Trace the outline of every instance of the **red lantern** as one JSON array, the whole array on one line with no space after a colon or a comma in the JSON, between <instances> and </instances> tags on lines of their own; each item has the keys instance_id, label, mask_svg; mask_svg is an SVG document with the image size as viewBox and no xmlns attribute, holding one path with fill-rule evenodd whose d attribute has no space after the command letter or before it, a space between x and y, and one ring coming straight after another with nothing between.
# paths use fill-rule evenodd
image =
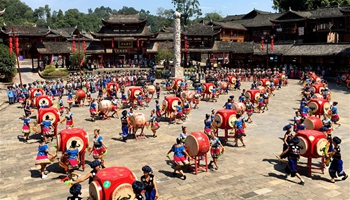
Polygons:
<instances>
[{"instance_id":1,"label":"red lantern","mask_svg":"<svg viewBox=\"0 0 350 200\"><path fill-rule=\"evenodd\" d=\"M20 51L19 48L16 48L16 54L19 54Z\"/></svg>"},{"instance_id":2,"label":"red lantern","mask_svg":"<svg viewBox=\"0 0 350 200\"><path fill-rule=\"evenodd\" d=\"M76 52L76 45L74 40L72 43L72 51L73 53Z\"/></svg>"},{"instance_id":3,"label":"red lantern","mask_svg":"<svg viewBox=\"0 0 350 200\"><path fill-rule=\"evenodd\" d=\"M233 31L231 29L230 34L231 37L233 35Z\"/></svg>"},{"instance_id":4,"label":"red lantern","mask_svg":"<svg viewBox=\"0 0 350 200\"><path fill-rule=\"evenodd\" d=\"M223 34L224 35L225 35L225 31L224 28L222 32Z\"/></svg>"},{"instance_id":5,"label":"red lantern","mask_svg":"<svg viewBox=\"0 0 350 200\"><path fill-rule=\"evenodd\" d=\"M261 42L261 49L263 52L264 48L264 39L262 39Z\"/></svg>"},{"instance_id":6,"label":"red lantern","mask_svg":"<svg viewBox=\"0 0 350 200\"><path fill-rule=\"evenodd\" d=\"M187 52L188 50L188 42L189 41L185 40L185 44L184 51Z\"/></svg>"},{"instance_id":7,"label":"red lantern","mask_svg":"<svg viewBox=\"0 0 350 200\"><path fill-rule=\"evenodd\" d=\"M10 36L9 41L9 51L12 55L13 51L13 43L12 42L13 40Z\"/></svg>"},{"instance_id":8,"label":"red lantern","mask_svg":"<svg viewBox=\"0 0 350 200\"><path fill-rule=\"evenodd\" d=\"M86 43L87 42L83 41L83 51L85 54L86 50Z\"/></svg>"},{"instance_id":9,"label":"red lantern","mask_svg":"<svg viewBox=\"0 0 350 200\"><path fill-rule=\"evenodd\" d=\"M137 38L137 47L141 46L140 45L139 38Z\"/></svg>"},{"instance_id":10,"label":"red lantern","mask_svg":"<svg viewBox=\"0 0 350 200\"><path fill-rule=\"evenodd\" d=\"M17 37L16 36L15 40L16 54L19 54L19 38Z\"/></svg>"},{"instance_id":11,"label":"red lantern","mask_svg":"<svg viewBox=\"0 0 350 200\"><path fill-rule=\"evenodd\" d=\"M274 38L272 38L271 41L271 51L275 50L274 49Z\"/></svg>"},{"instance_id":12,"label":"red lantern","mask_svg":"<svg viewBox=\"0 0 350 200\"><path fill-rule=\"evenodd\" d=\"M112 38L112 40L111 47L114 48L114 38Z\"/></svg>"}]
</instances>

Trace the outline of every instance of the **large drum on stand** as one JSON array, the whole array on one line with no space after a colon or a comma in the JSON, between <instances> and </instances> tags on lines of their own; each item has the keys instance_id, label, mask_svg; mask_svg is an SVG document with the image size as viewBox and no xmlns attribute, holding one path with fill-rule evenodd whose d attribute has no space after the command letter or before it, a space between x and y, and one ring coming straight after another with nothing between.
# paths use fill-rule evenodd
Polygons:
<instances>
[{"instance_id":1,"label":"large drum on stand","mask_svg":"<svg viewBox=\"0 0 350 200\"><path fill-rule=\"evenodd\" d=\"M320 130L320 129L323 125L322 120L320 118L311 116L309 117L304 120L304 124L306 125L306 129L309 130Z\"/></svg>"},{"instance_id":2,"label":"large drum on stand","mask_svg":"<svg viewBox=\"0 0 350 200\"><path fill-rule=\"evenodd\" d=\"M35 100L35 96L36 98L39 94L41 95L45 95L45 93L43 89L39 88L31 88L29 91L29 98L31 102L31 106L34 107L35 107L36 103Z\"/></svg>"},{"instance_id":3,"label":"large drum on stand","mask_svg":"<svg viewBox=\"0 0 350 200\"><path fill-rule=\"evenodd\" d=\"M181 102L181 99L177 97L167 96L163 101L162 105L163 109L164 109L168 112L175 112L176 110L176 106L178 106L178 102Z\"/></svg>"},{"instance_id":4,"label":"large drum on stand","mask_svg":"<svg viewBox=\"0 0 350 200\"><path fill-rule=\"evenodd\" d=\"M89 195L91 200L121 200L128 199L132 200L136 198L132 188L132 183L136 180L136 176L134 175L132 171L125 167L110 167L99 170L95 177L93 182L89 186Z\"/></svg>"},{"instance_id":5,"label":"large drum on stand","mask_svg":"<svg viewBox=\"0 0 350 200\"><path fill-rule=\"evenodd\" d=\"M192 132L191 134L186 137L185 145L187 149L188 153L191 157L198 156L202 156L206 154L209 151L210 147L210 142L208 137L205 133L201 132Z\"/></svg>"},{"instance_id":6,"label":"large drum on stand","mask_svg":"<svg viewBox=\"0 0 350 200\"><path fill-rule=\"evenodd\" d=\"M330 109L330 105L328 101L324 99L311 99L307 104L310 109L313 115L317 115L320 116L326 114L327 114Z\"/></svg>"},{"instance_id":7,"label":"large drum on stand","mask_svg":"<svg viewBox=\"0 0 350 200\"><path fill-rule=\"evenodd\" d=\"M53 131L55 136L56 134L57 136L57 123L59 122L60 118L60 114L58 109L56 108L51 107L49 108L43 108L38 110L37 119L37 123L39 124L44 120L46 119L46 116L49 116L49 118L51 121L53 126L55 127ZM39 131L37 128L36 132L39 133L41 133L41 128Z\"/></svg>"},{"instance_id":8,"label":"large drum on stand","mask_svg":"<svg viewBox=\"0 0 350 200\"><path fill-rule=\"evenodd\" d=\"M246 111L246 107L244 103L240 102L234 102L232 105L232 109L236 111L238 113L242 114Z\"/></svg>"},{"instance_id":9,"label":"large drum on stand","mask_svg":"<svg viewBox=\"0 0 350 200\"><path fill-rule=\"evenodd\" d=\"M320 93L320 94L323 92L321 91L325 89L323 83L322 82L318 82L314 84L313 84L310 89L315 93Z\"/></svg>"},{"instance_id":10,"label":"large drum on stand","mask_svg":"<svg viewBox=\"0 0 350 200\"><path fill-rule=\"evenodd\" d=\"M221 90L226 90L227 86L228 88L228 83L224 81L222 81L220 82Z\"/></svg>"},{"instance_id":11,"label":"large drum on stand","mask_svg":"<svg viewBox=\"0 0 350 200\"><path fill-rule=\"evenodd\" d=\"M172 89L175 90L176 90L180 87L180 83L184 80L180 78L174 78L173 81Z\"/></svg>"},{"instance_id":12,"label":"large drum on stand","mask_svg":"<svg viewBox=\"0 0 350 200\"><path fill-rule=\"evenodd\" d=\"M315 93L312 97L312 99L324 99L323 95L319 94L320 93Z\"/></svg>"},{"instance_id":13,"label":"large drum on stand","mask_svg":"<svg viewBox=\"0 0 350 200\"><path fill-rule=\"evenodd\" d=\"M236 77L234 76L228 76L229 83L233 85L236 83Z\"/></svg>"},{"instance_id":14,"label":"large drum on stand","mask_svg":"<svg viewBox=\"0 0 350 200\"><path fill-rule=\"evenodd\" d=\"M99 102L98 107L98 111L107 112L113 111L113 105L111 101L109 100L103 100Z\"/></svg>"},{"instance_id":15,"label":"large drum on stand","mask_svg":"<svg viewBox=\"0 0 350 200\"><path fill-rule=\"evenodd\" d=\"M254 103L258 102L260 95L260 90L247 90L245 94L245 96L248 100L249 98L251 102Z\"/></svg>"},{"instance_id":16,"label":"large drum on stand","mask_svg":"<svg viewBox=\"0 0 350 200\"><path fill-rule=\"evenodd\" d=\"M51 97L47 95L43 95L35 97L35 106L38 110L39 109L41 105L45 104L47 107L51 107L53 104Z\"/></svg>"},{"instance_id":17,"label":"large drum on stand","mask_svg":"<svg viewBox=\"0 0 350 200\"><path fill-rule=\"evenodd\" d=\"M234 127L232 123L233 122L236 120L236 116L237 112L234 110L221 109L217 111L214 117L214 123L213 121L214 126L215 126L220 129L231 129Z\"/></svg>"},{"instance_id":18,"label":"large drum on stand","mask_svg":"<svg viewBox=\"0 0 350 200\"><path fill-rule=\"evenodd\" d=\"M347 80L350 80L350 74L343 74L341 77L341 81L345 83Z\"/></svg>"},{"instance_id":19,"label":"large drum on stand","mask_svg":"<svg viewBox=\"0 0 350 200\"><path fill-rule=\"evenodd\" d=\"M212 92L213 87L214 89L214 84L212 83L204 83L202 84L203 92L206 94L211 94Z\"/></svg>"},{"instance_id":20,"label":"large drum on stand","mask_svg":"<svg viewBox=\"0 0 350 200\"><path fill-rule=\"evenodd\" d=\"M131 124L133 128L137 129L139 128L143 128L146 124L146 118L144 114L142 113L134 113L133 115L129 117L130 124Z\"/></svg>"},{"instance_id":21,"label":"large drum on stand","mask_svg":"<svg viewBox=\"0 0 350 200\"><path fill-rule=\"evenodd\" d=\"M264 86L269 86L270 85L270 81L267 79L260 79L260 81L258 83L259 85Z\"/></svg>"},{"instance_id":22,"label":"large drum on stand","mask_svg":"<svg viewBox=\"0 0 350 200\"><path fill-rule=\"evenodd\" d=\"M119 84L117 83L107 83L107 93L108 97L110 97L114 89L117 93L118 92L119 86Z\"/></svg>"},{"instance_id":23,"label":"large drum on stand","mask_svg":"<svg viewBox=\"0 0 350 200\"><path fill-rule=\"evenodd\" d=\"M148 85L147 88L148 93L150 94L154 94L156 91L156 87L153 85Z\"/></svg>"},{"instance_id":24,"label":"large drum on stand","mask_svg":"<svg viewBox=\"0 0 350 200\"><path fill-rule=\"evenodd\" d=\"M142 88L140 87L131 87L130 89L129 87L128 94L128 98L130 101L131 102L135 100L137 100L138 95L141 94L142 94Z\"/></svg>"},{"instance_id":25,"label":"large drum on stand","mask_svg":"<svg viewBox=\"0 0 350 200\"><path fill-rule=\"evenodd\" d=\"M74 99L76 104L80 104L81 101L86 98L86 92L84 90L78 89L79 90L75 90L74 93Z\"/></svg>"},{"instance_id":26,"label":"large drum on stand","mask_svg":"<svg viewBox=\"0 0 350 200\"><path fill-rule=\"evenodd\" d=\"M318 158L324 156L323 149L326 145L328 142L325 135L322 132L314 130L301 130L297 132L296 137L300 138L299 146L301 146L300 155L304 157Z\"/></svg>"},{"instance_id":27,"label":"large drum on stand","mask_svg":"<svg viewBox=\"0 0 350 200\"><path fill-rule=\"evenodd\" d=\"M72 141L77 141L77 146L79 150L79 157L80 163L83 169L85 169L85 154L86 148L88 148L89 143L89 139L88 135L86 131L80 128L73 128L71 129L65 129L61 131L60 132L57 136L57 151L59 151L63 153L70 147ZM67 171L67 167L68 167L67 163L63 160L60 160L59 165ZM64 157L63 155L62 158Z\"/></svg>"},{"instance_id":28,"label":"large drum on stand","mask_svg":"<svg viewBox=\"0 0 350 200\"><path fill-rule=\"evenodd\" d=\"M258 91L259 89L260 94L262 94L266 93L266 88L263 86L257 86Z\"/></svg>"}]
</instances>

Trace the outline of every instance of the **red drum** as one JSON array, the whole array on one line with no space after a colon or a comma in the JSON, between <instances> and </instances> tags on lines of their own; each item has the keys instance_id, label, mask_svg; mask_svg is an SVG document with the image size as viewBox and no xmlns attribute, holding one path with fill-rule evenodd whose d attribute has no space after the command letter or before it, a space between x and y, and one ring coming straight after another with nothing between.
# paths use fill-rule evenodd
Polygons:
<instances>
[{"instance_id":1,"label":"red drum","mask_svg":"<svg viewBox=\"0 0 350 200\"><path fill-rule=\"evenodd\" d=\"M150 94L154 94L156 91L156 87L153 85L148 85L147 88L148 93Z\"/></svg>"},{"instance_id":2,"label":"red drum","mask_svg":"<svg viewBox=\"0 0 350 200\"><path fill-rule=\"evenodd\" d=\"M324 99L311 99L307 104L311 111L313 115L322 115L327 114L330 109L330 105L328 101Z\"/></svg>"},{"instance_id":3,"label":"red drum","mask_svg":"<svg viewBox=\"0 0 350 200\"><path fill-rule=\"evenodd\" d=\"M258 84L262 86L269 86L270 85L270 81L267 79L260 79L259 83Z\"/></svg>"},{"instance_id":4,"label":"red drum","mask_svg":"<svg viewBox=\"0 0 350 200\"><path fill-rule=\"evenodd\" d=\"M177 97L168 96L164 99L166 100L163 100L163 104L162 104L164 109L166 109L166 111L170 112L174 112L176 111L176 107L178 104L178 102L181 102L181 99Z\"/></svg>"},{"instance_id":5,"label":"red drum","mask_svg":"<svg viewBox=\"0 0 350 200\"><path fill-rule=\"evenodd\" d=\"M322 132L314 130L301 130L297 132L296 136L300 138L299 146L301 146L300 155L304 157L318 158L324 156L323 152L323 148L325 147L328 142L325 135Z\"/></svg>"},{"instance_id":6,"label":"red drum","mask_svg":"<svg viewBox=\"0 0 350 200\"><path fill-rule=\"evenodd\" d=\"M249 100L253 103L257 102L260 96L260 91L258 90L247 90L245 95L247 99L251 99Z\"/></svg>"},{"instance_id":7,"label":"red drum","mask_svg":"<svg viewBox=\"0 0 350 200\"><path fill-rule=\"evenodd\" d=\"M131 199L135 199L135 195L132 188L132 184L136 179L136 178L132 171L125 167L110 167L99 170L95 177L93 182L89 186L89 195L91 200L114 200Z\"/></svg>"},{"instance_id":8,"label":"red drum","mask_svg":"<svg viewBox=\"0 0 350 200\"><path fill-rule=\"evenodd\" d=\"M132 100L130 101L136 100L139 94L142 94L142 88L140 87L131 87L130 89L129 87L128 94L128 99Z\"/></svg>"},{"instance_id":9,"label":"red drum","mask_svg":"<svg viewBox=\"0 0 350 200\"><path fill-rule=\"evenodd\" d=\"M321 91L325 89L323 83L319 82L318 82L314 84L313 84L310 89L315 93L321 93Z\"/></svg>"},{"instance_id":10,"label":"red drum","mask_svg":"<svg viewBox=\"0 0 350 200\"><path fill-rule=\"evenodd\" d=\"M39 110L40 106L41 105L45 104L43 103L44 101L46 106L47 104L47 107L51 107L53 105L51 97L47 95L43 95L35 97L35 104L36 108L38 108Z\"/></svg>"},{"instance_id":11,"label":"red drum","mask_svg":"<svg viewBox=\"0 0 350 200\"><path fill-rule=\"evenodd\" d=\"M180 86L180 84L183 80L180 78L174 78L173 80L173 84L171 88L175 90L177 90Z\"/></svg>"},{"instance_id":12,"label":"red drum","mask_svg":"<svg viewBox=\"0 0 350 200\"><path fill-rule=\"evenodd\" d=\"M214 84L212 83L203 83L202 86L203 90L205 94L211 94L212 92L213 87L214 89Z\"/></svg>"},{"instance_id":13,"label":"red drum","mask_svg":"<svg viewBox=\"0 0 350 200\"><path fill-rule=\"evenodd\" d=\"M60 118L60 114L58 109L56 108L51 107L49 108L43 108L38 110L37 118L37 122L40 123L44 120L45 120L46 116L49 116L49 118L52 122L53 125L55 125L59 122Z\"/></svg>"},{"instance_id":14,"label":"red drum","mask_svg":"<svg viewBox=\"0 0 350 200\"><path fill-rule=\"evenodd\" d=\"M224 90L228 87L228 83L224 81L221 81L220 83L222 91L223 90Z\"/></svg>"},{"instance_id":15,"label":"red drum","mask_svg":"<svg viewBox=\"0 0 350 200\"><path fill-rule=\"evenodd\" d=\"M217 111L214 117L214 119L213 123L217 128L224 129L232 129L234 126L233 122L236 120L236 116L237 112L234 110L221 109Z\"/></svg>"},{"instance_id":16,"label":"red drum","mask_svg":"<svg viewBox=\"0 0 350 200\"><path fill-rule=\"evenodd\" d=\"M341 77L341 81L346 82L348 80L350 80L350 74L343 74Z\"/></svg>"},{"instance_id":17,"label":"red drum","mask_svg":"<svg viewBox=\"0 0 350 200\"><path fill-rule=\"evenodd\" d=\"M89 139L88 135L86 131L80 128L73 128L71 129L67 129L61 130L59 134L57 136L57 151L65 152L70 146L72 141L74 140L77 141L77 145L79 150L79 152L84 151L85 151L86 147L87 149L89 144Z\"/></svg>"},{"instance_id":18,"label":"red drum","mask_svg":"<svg viewBox=\"0 0 350 200\"><path fill-rule=\"evenodd\" d=\"M278 76L283 80L287 79L286 78L286 75L284 73L280 73Z\"/></svg>"},{"instance_id":19,"label":"red drum","mask_svg":"<svg viewBox=\"0 0 350 200\"><path fill-rule=\"evenodd\" d=\"M185 145L187 149L188 153L191 157L196 156L202 156L206 154L209 151L210 147L210 142L208 137L205 133L201 132L192 132L191 134L186 137Z\"/></svg>"},{"instance_id":20,"label":"red drum","mask_svg":"<svg viewBox=\"0 0 350 200\"><path fill-rule=\"evenodd\" d=\"M106 112L113 111L113 107L114 107L111 101L109 100L103 100L99 102L98 107L98 111Z\"/></svg>"},{"instance_id":21,"label":"red drum","mask_svg":"<svg viewBox=\"0 0 350 200\"><path fill-rule=\"evenodd\" d=\"M30 100L31 99L35 99L35 98L39 92L41 95L45 95L45 91L44 93L43 89L39 88L31 88L29 91Z\"/></svg>"},{"instance_id":22,"label":"red drum","mask_svg":"<svg viewBox=\"0 0 350 200\"><path fill-rule=\"evenodd\" d=\"M306 125L306 129L309 130L319 130L323 125L322 120L320 118L311 116L309 117L304 120L304 124Z\"/></svg>"},{"instance_id":23,"label":"red drum","mask_svg":"<svg viewBox=\"0 0 350 200\"><path fill-rule=\"evenodd\" d=\"M129 117L130 122L132 126L132 127L137 128L143 128L146 124L146 118L144 114L142 113L134 113L133 115Z\"/></svg>"},{"instance_id":24,"label":"red drum","mask_svg":"<svg viewBox=\"0 0 350 200\"><path fill-rule=\"evenodd\" d=\"M190 101L192 101L194 98L195 93L192 91L185 91L181 93L181 96L187 100Z\"/></svg>"},{"instance_id":25,"label":"red drum","mask_svg":"<svg viewBox=\"0 0 350 200\"><path fill-rule=\"evenodd\" d=\"M320 82L321 80L322 79L318 76L314 74L310 77L316 82Z\"/></svg>"},{"instance_id":26,"label":"red drum","mask_svg":"<svg viewBox=\"0 0 350 200\"><path fill-rule=\"evenodd\" d=\"M229 83L231 84L235 84L236 82L236 77L234 76L228 76Z\"/></svg>"},{"instance_id":27,"label":"red drum","mask_svg":"<svg viewBox=\"0 0 350 200\"><path fill-rule=\"evenodd\" d=\"M263 86L257 86L257 90L258 88L261 95L262 94L266 93L266 88Z\"/></svg>"},{"instance_id":28,"label":"red drum","mask_svg":"<svg viewBox=\"0 0 350 200\"><path fill-rule=\"evenodd\" d=\"M319 94L320 93L315 93L312 97L312 99L324 99L323 95Z\"/></svg>"},{"instance_id":29,"label":"red drum","mask_svg":"<svg viewBox=\"0 0 350 200\"><path fill-rule=\"evenodd\" d=\"M75 102L79 102L84 99L86 98L86 92L84 90L78 89L80 90L75 90L74 92L74 96Z\"/></svg>"},{"instance_id":30,"label":"red drum","mask_svg":"<svg viewBox=\"0 0 350 200\"><path fill-rule=\"evenodd\" d=\"M107 83L107 95L110 96L111 96L113 90L114 90L115 88L116 92L118 92L119 86L119 84L117 83Z\"/></svg>"},{"instance_id":31,"label":"red drum","mask_svg":"<svg viewBox=\"0 0 350 200\"><path fill-rule=\"evenodd\" d=\"M238 113L242 113L242 114L246 111L246 107L244 103L240 102L234 102L232 105L232 110L234 110Z\"/></svg>"},{"instance_id":32,"label":"red drum","mask_svg":"<svg viewBox=\"0 0 350 200\"><path fill-rule=\"evenodd\" d=\"M275 85L276 87L279 83L279 79L277 78L273 78L274 87Z\"/></svg>"}]
</instances>

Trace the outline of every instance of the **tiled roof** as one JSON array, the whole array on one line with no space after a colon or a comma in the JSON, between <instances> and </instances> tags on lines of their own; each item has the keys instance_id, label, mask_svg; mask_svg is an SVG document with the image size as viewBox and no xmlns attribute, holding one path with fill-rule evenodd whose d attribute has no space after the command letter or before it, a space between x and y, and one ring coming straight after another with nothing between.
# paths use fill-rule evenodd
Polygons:
<instances>
[{"instance_id":1,"label":"tiled roof","mask_svg":"<svg viewBox=\"0 0 350 200\"><path fill-rule=\"evenodd\" d=\"M112 24L134 24L141 23L146 21L146 19L140 19L140 18L139 14L111 14L110 12L109 17L109 19L108 20L102 19L102 21L105 25L105 23Z\"/></svg>"},{"instance_id":2,"label":"tiled roof","mask_svg":"<svg viewBox=\"0 0 350 200\"><path fill-rule=\"evenodd\" d=\"M241 14L239 15L228 15L222 20L225 21L231 21L240 20L247 14Z\"/></svg>"},{"instance_id":3,"label":"tiled roof","mask_svg":"<svg viewBox=\"0 0 350 200\"><path fill-rule=\"evenodd\" d=\"M348 5L349 6L339 7L340 12L345 13L350 13L350 6Z\"/></svg>"},{"instance_id":4,"label":"tiled roof","mask_svg":"<svg viewBox=\"0 0 350 200\"><path fill-rule=\"evenodd\" d=\"M221 31L221 30L220 26L213 26L205 25L201 23L198 23L185 27L183 32L181 33L187 36L213 36L220 33Z\"/></svg>"},{"instance_id":5,"label":"tiled roof","mask_svg":"<svg viewBox=\"0 0 350 200\"><path fill-rule=\"evenodd\" d=\"M86 52L89 53L104 53L104 48L100 41L92 41L88 46L87 44Z\"/></svg>"},{"instance_id":6,"label":"tiled roof","mask_svg":"<svg viewBox=\"0 0 350 200\"><path fill-rule=\"evenodd\" d=\"M47 29L38 28L38 27L31 25L4 25L1 30L2 32L6 34L10 34L12 31L13 28L14 32L20 36L45 36L50 33L49 32Z\"/></svg>"},{"instance_id":7,"label":"tiled roof","mask_svg":"<svg viewBox=\"0 0 350 200\"><path fill-rule=\"evenodd\" d=\"M274 47L272 51L271 49L271 45L264 45L264 50L261 49L261 44L254 44L254 55L266 55L268 53L270 55L283 55L294 45L290 44L282 44L274 45ZM269 48L268 50L266 49L267 47Z\"/></svg>"},{"instance_id":8,"label":"tiled roof","mask_svg":"<svg viewBox=\"0 0 350 200\"><path fill-rule=\"evenodd\" d=\"M173 42L166 41L160 42L156 42L152 41L147 49L147 53L157 53L159 49L173 49L174 44L173 43Z\"/></svg>"},{"instance_id":9,"label":"tiled roof","mask_svg":"<svg viewBox=\"0 0 350 200\"><path fill-rule=\"evenodd\" d=\"M65 37L66 38L73 37L74 33L74 32L78 31L79 33L79 31L76 27L68 28L62 28L54 29L50 29L50 28L49 26L49 31L50 31L55 34L59 36Z\"/></svg>"},{"instance_id":10,"label":"tiled roof","mask_svg":"<svg viewBox=\"0 0 350 200\"><path fill-rule=\"evenodd\" d=\"M283 55L290 56L345 56L349 57L350 55L350 44L314 44L306 45L302 44L304 45L294 45Z\"/></svg>"},{"instance_id":11,"label":"tiled roof","mask_svg":"<svg viewBox=\"0 0 350 200\"><path fill-rule=\"evenodd\" d=\"M221 26L223 28L228 29L243 30L247 30L242 24L229 21L227 22L209 22L208 25Z\"/></svg>"},{"instance_id":12,"label":"tiled roof","mask_svg":"<svg viewBox=\"0 0 350 200\"><path fill-rule=\"evenodd\" d=\"M219 52L232 52L238 54L246 54L253 53L253 44L250 42L240 42L222 41L215 41L213 46L213 50Z\"/></svg>"},{"instance_id":13,"label":"tiled roof","mask_svg":"<svg viewBox=\"0 0 350 200\"><path fill-rule=\"evenodd\" d=\"M255 18L251 19L246 19L231 21L233 22L242 24L244 27L248 28L261 27L265 27L270 26L273 24L269 21L272 19L275 19L281 16L284 13L270 13L268 14L258 14Z\"/></svg>"},{"instance_id":14,"label":"tiled roof","mask_svg":"<svg viewBox=\"0 0 350 200\"><path fill-rule=\"evenodd\" d=\"M142 37L142 36L147 37L155 37L159 34L157 33L153 33L151 30L150 26L145 26L141 27L137 30L134 32L115 32L108 27L104 26L96 33L94 32L90 32L92 36L96 38L103 37Z\"/></svg>"},{"instance_id":15,"label":"tiled roof","mask_svg":"<svg viewBox=\"0 0 350 200\"><path fill-rule=\"evenodd\" d=\"M38 43L36 46L37 51L41 54L70 54L72 51L72 43L68 42L41 42L43 43ZM83 51L83 45L80 45L80 51ZM79 48L79 45L76 45L76 48ZM89 44L90 43L85 44L88 46Z\"/></svg>"}]
</instances>

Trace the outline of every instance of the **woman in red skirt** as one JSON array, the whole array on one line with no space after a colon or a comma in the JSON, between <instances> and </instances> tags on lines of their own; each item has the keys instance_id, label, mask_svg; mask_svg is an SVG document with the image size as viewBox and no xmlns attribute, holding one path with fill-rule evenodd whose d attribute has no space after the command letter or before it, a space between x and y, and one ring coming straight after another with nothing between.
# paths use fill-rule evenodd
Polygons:
<instances>
[{"instance_id":1,"label":"woman in red skirt","mask_svg":"<svg viewBox=\"0 0 350 200\"><path fill-rule=\"evenodd\" d=\"M220 139L216 137L214 133L211 133L210 143L211 147L211 150L210 150L213 161L211 161L209 165L211 165L213 162L215 166L215 170L218 170L218 166L217 162L219 157L224 151L224 149L225 149L221 143Z\"/></svg>"},{"instance_id":2,"label":"woman in red skirt","mask_svg":"<svg viewBox=\"0 0 350 200\"><path fill-rule=\"evenodd\" d=\"M104 163L104 159L103 158L107 153L107 149L108 149L103 142L103 139L101 135L100 136L100 131L99 129L95 129L94 131L93 148L91 150L94 159L100 159L103 167L105 167Z\"/></svg>"},{"instance_id":3,"label":"woman in red skirt","mask_svg":"<svg viewBox=\"0 0 350 200\"><path fill-rule=\"evenodd\" d=\"M47 176L45 173L45 169L47 165L51 163L50 158L49 160L48 155L53 156L49 151L49 148L47 144L47 138L45 137L41 137L41 139L40 143L38 147L38 151L36 159L35 165L40 165L41 167L40 171L41 173L41 178L43 179L47 177Z\"/></svg>"},{"instance_id":4,"label":"woman in red skirt","mask_svg":"<svg viewBox=\"0 0 350 200\"><path fill-rule=\"evenodd\" d=\"M66 122L66 129L73 128L74 124L73 118L73 114L70 112L70 108L68 106L66 109L66 113L65 118L64 118L60 121L61 125L65 120Z\"/></svg>"}]
</instances>

